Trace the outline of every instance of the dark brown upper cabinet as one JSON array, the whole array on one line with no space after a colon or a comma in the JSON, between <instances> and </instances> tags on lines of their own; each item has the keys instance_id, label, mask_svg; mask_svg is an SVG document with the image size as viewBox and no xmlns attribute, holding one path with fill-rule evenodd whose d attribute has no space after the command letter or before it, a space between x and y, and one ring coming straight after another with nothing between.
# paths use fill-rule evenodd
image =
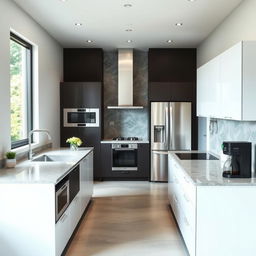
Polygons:
<instances>
[{"instance_id":1,"label":"dark brown upper cabinet","mask_svg":"<svg viewBox=\"0 0 256 256\"><path fill-rule=\"evenodd\" d=\"M79 48L64 48L64 81L67 82L103 82L103 49Z\"/></svg>"},{"instance_id":2,"label":"dark brown upper cabinet","mask_svg":"<svg viewBox=\"0 0 256 256\"><path fill-rule=\"evenodd\" d=\"M196 82L196 49L177 49L149 49L149 62L148 66L149 72L149 82L166 82L183 83L187 83Z\"/></svg>"}]
</instances>

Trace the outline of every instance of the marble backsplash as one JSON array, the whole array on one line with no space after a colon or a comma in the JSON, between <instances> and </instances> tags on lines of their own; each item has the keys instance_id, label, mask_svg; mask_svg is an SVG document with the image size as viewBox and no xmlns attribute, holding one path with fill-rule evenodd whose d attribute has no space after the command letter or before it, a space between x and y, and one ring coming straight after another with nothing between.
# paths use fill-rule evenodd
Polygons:
<instances>
[{"instance_id":1,"label":"marble backsplash","mask_svg":"<svg viewBox=\"0 0 256 256\"><path fill-rule=\"evenodd\" d=\"M104 55L104 138L107 139L118 136L125 136L123 137L136 136L148 141L148 99L148 57L147 52L134 50L134 105L142 105L145 107L143 110L139 109L135 110L115 110L107 109L107 106L117 105L118 101L118 55L117 51L113 52L105 52Z\"/></svg>"},{"instance_id":2,"label":"marble backsplash","mask_svg":"<svg viewBox=\"0 0 256 256\"><path fill-rule=\"evenodd\" d=\"M252 142L252 164L254 172L255 170L255 161L256 133L256 122L244 122L238 121L222 120L218 119L217 121L216 119L215 127L213 127L213 131L211 134L208 130L209 138L209 146L208 146L210 151L218 155L221 155L222 151L222 150L221 146L223 141L247 141Z\"/></svg>"}]
</instances>

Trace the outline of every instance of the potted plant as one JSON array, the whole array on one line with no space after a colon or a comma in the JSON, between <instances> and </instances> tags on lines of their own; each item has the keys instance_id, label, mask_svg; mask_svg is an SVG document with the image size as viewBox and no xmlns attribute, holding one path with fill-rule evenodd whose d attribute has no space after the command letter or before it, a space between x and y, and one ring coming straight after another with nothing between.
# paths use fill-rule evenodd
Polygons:
<instances>
[{"instance_id":1,"label":"potted plant","mask_svg":"<svg viewBox=\"0 0 256 256\"><path fill-rule=\"evenodd\" d=\"M6 155L6 167L9 168L14 168L16 165L16 153L11 151L7 151L9 152L6 152L5 157Z\"/></svg>"},{"instance_id":2,"label":"potted plant","mask_svg":"<svg viewBox=\"0 0 256 256\"><path fill-rule=\"evenodd\" d=\"M73 150L77 150L80 145L81 147L82 141L80 138L76 137L73 137L69 138L65 141L70 144L70 149Z\"/></svg>"}]
</instances>

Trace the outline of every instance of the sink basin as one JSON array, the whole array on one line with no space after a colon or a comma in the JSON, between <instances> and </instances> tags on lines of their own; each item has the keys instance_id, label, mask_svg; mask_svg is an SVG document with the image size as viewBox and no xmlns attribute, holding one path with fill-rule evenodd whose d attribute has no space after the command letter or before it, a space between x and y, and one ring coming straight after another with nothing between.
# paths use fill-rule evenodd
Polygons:
<instances>
[{"instance_id":1,"label":"sink basin","mask_svg":"<svg viewBox=\"0 0 256 256\"><path fill-rule=\"evenodd\" d=\"M50 162L57 161L51 157L47 155L43 155L38 157L37 157L32 160L32 161L39 162Z\"/></svg>"},{"instance_id":2,"label":"sink basin","mask_svg":"<svg viewBox=\"0 0 256 256\"><path fill-rule=\"evenodd\" d=\"M73 160L66 157L67 156L57 155L42 155L40 156L39 156L33 159L32 161L37 162L65 162L69 160Z\"/></svg>"}]
</instances>

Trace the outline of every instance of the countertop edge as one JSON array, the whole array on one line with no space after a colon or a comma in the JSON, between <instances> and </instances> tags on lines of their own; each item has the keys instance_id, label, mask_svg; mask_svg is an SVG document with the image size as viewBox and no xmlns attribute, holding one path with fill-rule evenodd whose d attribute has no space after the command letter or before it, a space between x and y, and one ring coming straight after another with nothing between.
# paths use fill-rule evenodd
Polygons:
<instances>
[{"instance_id":1,"label":"countertop edge","mask_svg":"<svg viewBox=\"0 0 256 256\"><path fill-rule=\"evenodd\" d=\"M84 156L79 157L72 163L70 163L70 166L65 168L67 169L55 179L51 181L51 180L48 181L43 179L41 180L32 180L34 181L26 180L11 180L11 177L8 181L8 178L5 179L4 176L0 177L0 185L15 185L13 184L20 185L44 185L56 185L62 179L67 175L69 174L71 170L83 160L87 155L91 153L94 149L93 147L85 147L83 148L79 148L78 151L85 151L83 155ZM37 155L39 156L43 154L50 153L51 153L62 150L68 150L68 148L50 148L52 149L44 150ZM20 164L24 164L29 160L25 160L19 161L16 168L24 168L24 170L28 169L29 171L30 166L19 166ZM11 170L7 168L1 168L0 171L5 172L16 170L13 167L12 170ZM58 163L63 164L63 162L57 162L58 165ZM56 164L56 161L52 163ZM54 168L54 167L55 166L51 167ZM15 175L15 173L12 174Z\"/></svg>"},{"instance_id":2,"label":"countertop edge","mask_svg":"<svg viewBox=\"0 0 256 256\"><path fill-rule=\"evenodd\" d=\"M244 187L252 186L256 186L256 181L255 177L254 177L247 179L234 179L222 178L223 182L218 181L216 177L216 180L209 181L205 181L195 180L191 175L186 169L182 163L184 161L194 161L195 163L201 161L208 161L209 164L210 162L211 161L215 161L220 162L220 160L181 160L178 157L175 153L208 153L212 154L212 152L208 152L208 151L205 152L193 150L194 151L168 151L168 155L172 157L175 162L180 166L183 172L196 187L215 186L222 186L220 187L227 186L235 186L239 187L246 186ZM216 171L223 172L220 168ZM199 172L203 173L203 170Z\"/></svg>"}]
</instances>

